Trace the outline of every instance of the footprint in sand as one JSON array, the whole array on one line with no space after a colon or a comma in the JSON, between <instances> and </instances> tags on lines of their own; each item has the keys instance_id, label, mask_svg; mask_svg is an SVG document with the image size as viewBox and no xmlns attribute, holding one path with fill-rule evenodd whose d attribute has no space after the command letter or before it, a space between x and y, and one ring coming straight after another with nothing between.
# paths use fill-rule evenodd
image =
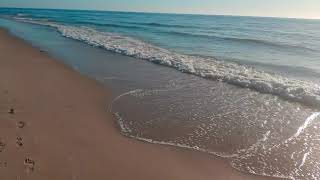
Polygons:
<instances>
[{"instance_id":1,"label":"footprint in sand","mask_svg":"<svg viewBox=\"0 0 320 180\"><path fill-rule=\"evenodd\" d=\"M6 144L4 143L0 140L0 153L1 151L2 153L5 148Z\"/></svg>"},{"instance_id":2,"label":"footprint in sand","mask_svg":"<svg viewBox=\"0 0 320 180\"><path fill-rule=\"evenodd\" d=\"M25 127L26 123L24 121L20 121L17 123L17 127L21 129Z\"/></svg>"},{"instance_id":3,"label":"footprint in sand","mask_svg":"<svg viewBox=\"0 0 320 180\"><path fill-rule=\"evenodd\" d=\"M0 162L0 167L7 167L7 162Z\"/></svg>"},{"instance_id":4,"label":"footprint in sand","mask_svg":"<svg viewBox=\"0 0 320 180\"><path fill-rule=\"evenodd\" d=\"M8 113L11 114L15 114L15 110L12 108L10 109L9 109Z\"/></svg>"},{"instance_id":5,"label":"footprint in sand","mask_svg":"<svg viewBox=\"0 0 320 180\"><path fill-rule=\"evenodd\" d=\"M33 172L35 167L35 161L30 158L26 158L24 162L24 163L26 167L26 170L29 174L29 172Z\"/></svg>"},{"instance_id":6,"label":"footprint in sand","mask_svg":"<svg viewBox=\"0 0 320 180\"><path fill-rule=\"evenodd\" d=\"M23 145L22 138L21 137L17 137L16 139L16 143L18 147L22 147Z\"/></svg>"}]
</instances>

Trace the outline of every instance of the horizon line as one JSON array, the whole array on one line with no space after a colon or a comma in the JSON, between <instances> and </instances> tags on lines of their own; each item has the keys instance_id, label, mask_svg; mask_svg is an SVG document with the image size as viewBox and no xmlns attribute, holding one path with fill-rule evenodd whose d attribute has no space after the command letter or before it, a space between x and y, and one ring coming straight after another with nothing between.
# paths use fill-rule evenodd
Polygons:
<instances>
[{"instance_id":1,"label":"horizon line","mask_svg":"<svg viewBox=\"0 0 320 180\"><path fill-rule=\"evenodd\" d=\"M222 16L239 17L243 17L262 18L269 18L288 19L307 20L320 20L320 18L312 18L296 17L292 17L272 16L268 16L248 15L239 15L223 14L219 14L193 13L173 12L164 12L136 11L115 10L99 9L80 9L74 8L76 9L62 8L43 8L25 7L0 7L0 9L25 9L44 10L58 10L77 11L92 11L111 12L130 13L141 13L160 14L165 14L184 15L191 15L210 16Z\"/></svg>"}]
</instances>

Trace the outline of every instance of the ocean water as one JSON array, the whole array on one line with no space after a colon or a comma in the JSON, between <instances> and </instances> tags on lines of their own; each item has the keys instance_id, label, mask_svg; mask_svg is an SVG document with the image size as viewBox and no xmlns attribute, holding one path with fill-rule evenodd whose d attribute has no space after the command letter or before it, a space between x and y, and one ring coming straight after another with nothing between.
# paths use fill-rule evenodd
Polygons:
<instances>
[{"instance_id":1,"label":"ocean water","mask_svg":"<svg viewBox=\"0 0 320 180\"><path fill-rule=\"evenodd\" d=\"M67 64L109 86L113 89L114 99L107 109L113 112L118 121L120 131L126 136L149 142L182 147L205 152L228 159L233 167L243 172L267 176L294 179L320 179L319 149L320 115L320 20L285 19L275 18L220 16L163 14L91 11L20 9L9 9L1 8L0 13L0 25L9 29L12 33L25 39L59 57Z\"/></svg>"}]
</instances>

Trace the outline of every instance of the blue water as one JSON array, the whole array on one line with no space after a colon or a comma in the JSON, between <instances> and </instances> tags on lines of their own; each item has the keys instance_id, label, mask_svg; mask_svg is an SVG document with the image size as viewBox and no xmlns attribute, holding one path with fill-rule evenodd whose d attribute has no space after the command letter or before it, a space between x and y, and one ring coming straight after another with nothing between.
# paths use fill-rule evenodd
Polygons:
<instances>
[{"instance_id":1,"label":"blue water","mask_svg":"<svg viewBox=\"0 0 320 180\"><path fill-rule=\"evenodd\" d=\"M158 14L94 11L77 11L55 10L11 9L0 9L0 14L4 15L17 16L37 20L55 22L59 24L70 25L79 27L83 26L90 27L103 32L110 32L122 35L136 38L156 46L184 54L206 56L212 57L221 60L225 60L234 61L245 64L265 66L266 69L275 66L274 70L279 70L281 73L283 68L288 68L288 71L298 71L299 75L307 75L299 72L302 71L320 73L320 20L286 19L251 17L217 16L195 15Z\"/></svg>"},{"instance_id":2,"label":"blue water","mask_svg":"<svg viewBox=\"0 0 320 180\"><path fill-rule=\"evenodd\" d=\"M182 72L193 74L207 79L218 80L234 85L255 90L262 93L272 94L287 99L313 106L320 106L320 88L319 84L320 70L320 63L319 59L320 53L320 20L284 19L253 17L215 16L137 13L92 11L50 10L24 9L1 9L0 14L4 17L19 21L52 27L66 37L84 42L88 44L126 55L149 61L174 68Z\"/></svg>"},{"instance_id":3,"label":"blue water","mask_svg":"<svg viewBox=\"0 0 320 180\"><path fill-rule=\"evenodd\" d=\"M0 9L0 26L7 28L14 34L47 51L82 73L90 76L105 84L113 90L115 100L107 107L116 115L120 129L124 135L148 142L177 146L205 152L227 158L233 167L243 172L267 176L295 179L320 179L319 151L320 142L318 137L320 122L320 20L284 19L274 18L220 16L163 14L93 11L18 9Z\"/></svg>"}]
</instances>

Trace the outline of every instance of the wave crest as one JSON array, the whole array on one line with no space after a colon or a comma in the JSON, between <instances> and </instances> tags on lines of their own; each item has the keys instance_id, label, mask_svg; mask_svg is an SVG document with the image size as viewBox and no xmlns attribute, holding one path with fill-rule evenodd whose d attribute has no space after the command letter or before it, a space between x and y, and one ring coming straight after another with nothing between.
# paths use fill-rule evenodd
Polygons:
<instances>
[{"instance_id":1,"label":"wave crest","mask_svg":"<svg viewBox=\"0 0 320 180\"><path fill-rule=\"evenodd\" d=\"M311 106L320 107L320 85L310 82L291 79L278 75L272 74L257 70L251 67L228 62L218 61L210 57L201 57L179 54L150 44L133 38L106 32L101 32L91 28L85 27L79 27L62 25L48 22L34 21L23 19L19 19L25 22L33 23L43 25L54 27L65 37L84 42L93 46L100 47L110 51L137 58L146 60L154 63L163 65L174 68L182 72L191 74L208 79L219 81L245 88L248 88L263 93L276 95L285 99L302 103Z\"/></svg>"},{"instance_id":2,"label":"wave crest","mask_svg":"<svg viewBox=\"0 0 320 180\"><path fill-rule=\"evenodd\" d=\"M130 24L141 25L145 26L160 27L166 27L181 28L196 28L195 26L179 25L166 24L160 23L132 23Z\"/></svg>"},{"instance_id":3,"label":"wave crest","mask_svg":"<svg viewBox=\"0 0 320 180\"><path fill-rule=\"evenodd\" d=\"M254 45L261 45L276 48L293 49L309 51L316 51L316 50L311 48L297 45L287 44L282 43L274 42L269 41L260 39L242 38L222 36L218 36L206 34L182 32L172 31L168 31L163 33L178 35L176 36L186 36L198 38L202 38L216 40L221 40L234 42L239 43L244 43Z\"/></svg>"}]
</instances>

